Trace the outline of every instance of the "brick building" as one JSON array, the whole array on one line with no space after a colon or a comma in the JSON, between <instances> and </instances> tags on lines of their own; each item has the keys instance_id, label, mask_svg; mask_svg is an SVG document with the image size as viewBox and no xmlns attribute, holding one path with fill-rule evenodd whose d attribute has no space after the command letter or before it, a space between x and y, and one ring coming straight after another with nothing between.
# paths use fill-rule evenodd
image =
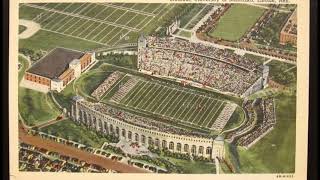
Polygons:
<instances>
[{"instance_id":1,"label":"brick building","mask_svg":"<svg viewBox=\"0 0 320 180\"><path fill-rule=\"evenodd\" d=\"M294 46L296 46L297 42L297 10L296 8L289 18L283 27L280 33L280 44L284 45L288 43L290 43Z\"/></svg>"},{"instance_id":2,"label":"brick building","mask_svg":"<svg viewBox=\"0 0 320 180\"><path fill-rule=\"evenodd\" d=\"M82 72L86 70L89 66L95 62L95 53L87 52L82 52L69 49L61 48L56 48L50 52L33 65L32 67L27 70L24 76L25 83L29 83L28 87L33 89L38 90L38 88L43 88L49 90L56 90L59 92L63 90L71 81L80 76Z\"/></svg>"}]
</instances>

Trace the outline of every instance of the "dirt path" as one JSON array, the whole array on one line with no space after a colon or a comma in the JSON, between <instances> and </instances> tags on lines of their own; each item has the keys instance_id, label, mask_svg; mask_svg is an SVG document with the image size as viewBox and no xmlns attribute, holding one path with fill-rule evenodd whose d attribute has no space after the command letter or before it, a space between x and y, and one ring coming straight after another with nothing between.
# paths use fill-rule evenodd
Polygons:
<instances>
[{"instance_id":1,"label":"dirt path","mask_svg":"<svg viewBox=\"0 0 320 180\"><path fill-rule=\"evenodd\" d=\"M104 158L100 156L92 154L82 150L53 141L41 138L42 137L36 136L28 135L20 125L19 127L19 141L25 142L25 143L29 144L52 151L71 157L74 157L80 159L78 160L83 160L91 164L96 164L107 169L110 169L115 170L122 173L149 173L145 170L141 169L125 164L119 162Z\"/></svg>"},{"instance_id":2,"label":"dirt path","mask_svg":"<svg viewBox=\"0 0 320 180\"><path fill-rule=\"evenodd\" d=\"M23 32L19 34L19 39L26 39L32 36L41 29L40 24L37 23L29 20L20 19L19 21L19 25L25 26L26 28L27 29L23 31Z\"/></svg>"}]
</instances>

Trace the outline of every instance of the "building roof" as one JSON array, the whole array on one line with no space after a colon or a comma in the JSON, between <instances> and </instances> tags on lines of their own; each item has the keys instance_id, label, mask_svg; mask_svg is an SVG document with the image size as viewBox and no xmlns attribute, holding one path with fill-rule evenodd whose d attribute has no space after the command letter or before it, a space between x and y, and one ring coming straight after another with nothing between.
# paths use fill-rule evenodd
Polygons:
<instances>
[{"instance_id":1,"label":"building roof","mask_svg":"<svg viewBox=\"0 0 320 180\"><path fill-rule=\"evenodd\" d=\"M75 59L77 59L81 58L84 54L83 52L62 48L56 48L42 58L30 68L26 71L33 74L34 74L52 79L57 78L66 70L68 69L69 65L69 63Z\"/></svg>"}]
</instances>

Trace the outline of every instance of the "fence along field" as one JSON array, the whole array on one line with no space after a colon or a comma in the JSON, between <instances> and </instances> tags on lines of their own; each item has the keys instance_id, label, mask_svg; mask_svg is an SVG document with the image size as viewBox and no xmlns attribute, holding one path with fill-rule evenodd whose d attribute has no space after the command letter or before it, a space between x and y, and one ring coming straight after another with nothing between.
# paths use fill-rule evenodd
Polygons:
<instances>
[{"instance_id":1,"label":"fence along field","mask_svg":"<svg viewBox=\"0 0 320 180\"><path fill-rule=\"evenodd\" d=\"M127 35L139 34L148 24L153 23L154 18L163 12L160 10L167 4L123 4L93 3L36 3L34 4L23 4L24 8L28 8L28 11L33 11L37 13L32 20L40 24L42 29L48 31L89 41L108 46L113 46L120 42L120 40L130 37Z\"/></svg>"},{"instance_id":2,"label":"fence along field","mask_svg":"<svg viewBox=\"0 0 320 180\"><path fill-rule=\"evenodd\" d=\"M156 83L140 80L128 93L128 94L121 99L118 103L123 106L142 111L166 117L174 121L179 121L207 128L211 128L213 124L227 103L223 101L206 96L193 93L166 86Z\"/></svg>"}]
</instances>

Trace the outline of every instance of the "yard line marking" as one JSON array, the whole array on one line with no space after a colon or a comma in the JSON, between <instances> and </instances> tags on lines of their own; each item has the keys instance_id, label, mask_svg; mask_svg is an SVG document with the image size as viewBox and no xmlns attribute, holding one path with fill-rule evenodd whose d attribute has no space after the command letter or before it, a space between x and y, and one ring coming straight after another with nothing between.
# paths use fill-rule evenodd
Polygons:
<instances>
[{"instance_id":1,"label":"yard line marking","mask_svg":"<svg viewBox=\"0 0 320 180\"><path fill-rule=\"evenodd\" d=\"M104 9L103 9L92 18L95 18L107 9L109 7L104 7Z\"/></svg>"},{"instance_id":2,"label":"yard line marking","mask_svg":"<svg viewBox=\"0 0 320 180\"><path fill-rule=\"evenodd\" d=\"M136 16L132 16L132 18L124 25L127 25L134 19L139 15L137 14L134 15ZM131 26L130 25L130 27L131 27Z\"/></svg>"},{"instance_id":3,"label":"yard line marking","mask_svg":"<svg viewBox=\"0 0 320 180\"><path fill-rule=\"evenodd\" d=\"M164 85L163 87L165 88L165 92L163 94L161 93L157 94L159 95L155 97L146 108L147 109L149 109L149 105L151 105L151 107L149 111L151 111L152 113L156 113L152 111L152 110L157 103L153 103L157 98L157 101L160 94L160 98L161 98L166 95L167 91L168 93L169 88L166 88Z\"/></svg>"},{"instance_id":4,"label":"yard line marking","mask_svg":"<svg viewBox=\"0 0 320 180\"><path fill-rule=\"evenodd\" d=\"M193 123L192 122L194 120L189 118L193 117L194 113L196 113L196 115L200 112L196 112L197 110L197 106L196 109L195 108L193 112L191 112L191 113L187 118L187 122L191 123L192 125ZM206 98L201 96L202 99L201 100L198 104L202 104L205 99L206 101ZM198 106L197 105L196 102L194 105ZM191 122L190 121L191 119Z\"/></svg>"},{"instance_id":5,"label":"yard line marking","mask_svg":"<svg viewBox=\"0 0 320 180\"><path fill-rule=\"evenodd\" d=\"M183 107L185 106L180 106L178 110L177 111L177 112L174 112L176 113L172 116L175 117L177 113L178 113L182 107ZM193 96L191 101L188 102L188 107L189 105L192 101L194 98L195 97L197 97L195 95L191 94L191 96ZM187 109L184 109L181 114L178 116L178 119L181 115L182 113L183 115L183 112ZM189 93L188 92L188 94L189 94Z\"/></svg>"},{"instance_id":6,"label":"yard line marking","mask_svg":"<svg viewBox=\"0 0 320 180\"><path fill-rule=\"evenodd\" d=\"M202 112L200 110L198 114L196 114L196 115L192 121L192 123L199 124L197 123L200 119L201 118L197 118L199 115L200 114L200 117L204 115L204 114L207 110L209 106L207 106L209 102L209 105L213 102L209 100L211 99L207 99L206 103L204 105L204 109L202 109L206 111ZM193 121L197 120L196 121L196 122Z\"/></svg>"},{"instance_id":7,"label":"yard line marking","mask_svg":"<svg viewBox=\"0 0 320 180\"><path fill-rule=\"evenodd\" d=\"M124 36L125 37L132 31L128 31L128 32L124 34L122 38L121 36L121 38L112 45L113 46L117 45L118 42L123 39Z\"/></svg>"},{"instance_id":8,"label":"yard line marking","mask_svg":"<svg viewBox=\"0 0 320 180\"><path fill-rule=\"evenodd\" d=\"M101 38L101 42L100 40L99 42L103 43L103 41L115 28L119 28L115 26L113 26L113 27L106 35Z\"/></svg>"},{"instance_id":9,"label":"yard line marking","mask_svg":"<svg viewBox=\"0 0 320 180\"><path fill-rule=\"evenodd\" d=\"M57 23L50 28L51 29L55 29L53 28L60 24L63 20L67 18L68 16L65 15L65 17L60 19L60 20L56 22Z\"/></svg>"},{"instance_id":10,"label":"yard line marking","mask_svg":"<svg viewBox=\"0 0 320 180\"><path fill-rule=\"evenodd\" d=\"M135 98L132 104L133 105L128 105L136 109L137 108L135 104L138 103L139 103L139 102L146 92L147 91L148 91L153 88L152 84L148 84L146 88L144 88L142 92L138 94L138 98Z\"/></svg>"},{"instance_id":11,"label":"yard line marking","mask_svg":"<svg viewBox=\"0 0 320 180\"><path fill-rule=\"evenodd\" d=\"M222 105L224 105L224 103L221 103L214 115L212 117L206 125L205 127L209 127L207 126L211 123L209 122L213 122L211 121L215 119L213 119L214 117L219 111Z\"/></svg>"},{"instance_id":12,"label":"yard line marking","mask_svg":"<svg viewBox=\"0 0 320 180\"><path fill-rule=\"evenodd\" d=\"M155 90L153 91L150 90L147 94L144 95L147 96L148 96L148 97L142 105L143 106L147 101L148 103L149 99L153 96L151 95L155 95L153 94L162 86L156 85L152 88L155 88ZM142 101L141 101L135 106L139 107L139 106ZM152 93L149 95L150 91Z\"/></svg>"},{"instance_id":13,"label":"yard line marking","mask_svg":"<svg viewBox=\"0 0 320 180\"><path fill-rule=\"evenodd\" d=\"M146 83L144 82L139 80L139 81L135 87L134 85L134 89L128 92L128 93L120 102L121 104L125 104L128 99L132 94L136 93L136 91L137 91Z\"/></svg>"},{"instance_id":14,"label":"yard line marking","mask_svg":"<svg viewBox=\"0 0 320 180\"><path fill-rule=\"evenodd\" d=\"M135 95L126 103L125 104L127 107L128 105L134 98L138 93L139 95L139 93L143 88L146 84L149 84L147 83L143 84L143 85Z\"/></svg>"},{"instance_id":15,"label":"yard line marking","mask_svg":"<svg viewBox=\"0 0 320 180\"><path fill-rule=\"evenodd\" d=\"M114 9L108 16L103 19L104 20L105 20L115 13L118 9Z\"/></svg>"},{"instance_id":16,"label":"yard line marking","mask_svg":"<svg viewBox=\"0 0 320 180\"><path fill-rule=\"evenodd\" d=\"M210 107L214 104L212 103L216 101L210 101L210 105L209 103L208 107L199 118L199 119L196 123L199 125L201 125L204 121L199 121L203 119L204 120L205 117L204 116L205 114L208 115L212 109L213 107L212 108ZM201 124L198 123L202 122L201 123Z\"/></svg>"},{"instance_id":17,"label":"yard line marking","mask_svg":"<svg viewBox=\"0 0 320 180\"><path fill-rule=\"evenodd\" d=\"M139 14L144 15L151 16L155 16L155 14L153 14L146 12L134 9L132 7L134 7L136 4L135 5L129 8L125 7L112 4L106 3L105 3L101 5L106 6L112 7L118 9L125 10Z\"/></svg>"},{"instance_id":18,"label":"yard line marking","mask_svg":"<svg viewBox=\"0 0 320 180\"><path fill-rule=\"evenodd\" d=\"M47 13L52 13L44 19L42 20L39 19L39 20L40 25L43 21L44 22L54 14L56 14L56 12L49 12Z\"/></svg>"},{"instance_id":19,"label":"yard line marking","mask_svg":"<svg viewBox=\"0 0 320 180\"><path fill-rule=\"evenodd\" d=\"M61 26L57 29L54 31L58 31L65 26L75 18L74 17L70 18L66 23L63 23L65 24Z\"/></svg>"},{"instance_id":20,"label":"yard line marking","mask_svg":"<svg viewBox=\"0 0 320 180\"><path fill-rule=\"evenodd\" d=\"M141 108L145 109L146 107L144 106L148 105L149 101L150 103L151 97L153 97L155 93L157 97L159 95L157 94L159 91L160 89L160 92L163 87L160 85L158 85L158 87L149 97L145 102L145 103L142 104Z\"/></svg>"},{"instance_id":21,"label":"yard line marking","mask_svg":"<svg viewBox=\"0 0 320 180\"><path fill-rule=\"evenodd\" d=\"M82 12L89 7L90 7L91 4L89 3L88 2L87 6L86 6L80 10L81 11L74 13L77 14L78 14L78 15Z\"/></svg>"},{"instance_id":22,"label":"yard line marking","mask_svg":"<svg viewBox=\"0 0 320 180\"><path fill-rule=\"evenodd\" d=\"M97 26L84 37L85 38L86 38L90 35L99 27L104 23L101 23Z\"/></svg>"},{"instance_id":23,"label":"yard line marking","mask_svg":"<svg viewBox=\"0 0 320 180\"><path fill-rule=\"evenodd\" d=\"M200 126L201 126L209 120L211 119L207 119L210 117L210 114L214 114L217 110L218 109L215 109L217 105L220 105L222 103L220 102L215 102L214 106L212 107L210 112L204 117L204 121L202 122Z\"/></svg>"},{"instance_id":24,"label":"yard line marking","mask_svg":"<svg viewBox=\"0 0 320 180\"><path fill-rule=\"evenodd\" d=\"M91 21L87 20L82 24L80 25L71 32L70 34L73 35L73 33L74 33L79 29L88 23L91 23L89 22Z\"/></svg>"},{"instance_id":25,"label":"yard line marking","mask_svg":"<svg viewBox=\"0 0 320 180\"><path fill-rule=\"evenodd\" d=\"M169 96L171 100L174 96L172 98L172 95L176 95L177 92L178 94L178 91L171 91L168 96L164 98L161 102L161 104L157 107L159 108L155 109L155 112L157 112L157 110L161 107L162 108L161 111L164 107L165 109L165 107L168 103L170 100L167 101L167 100ZM162 104L164 103L166 103L163 107ZM173 92L174 94L172 94ZM160 111L159 112L160 114Z\"/></svg>"},{"instance_id":26,"label":"yard line marking","mask_svg":"<svg viewBox=\"0 0 320 180\"><path fill-rule=\"evenodd\" d=\"M54 19L60 18L61 14L56 15L58 16L53 17L50 21L51 22L49 22L45 25L42 27L44 28L49 27L47 26L53 23L54 25L56 22L56 20ZM50 28L46 28L48 29Z\"/></svg>"},{"instance_id":27,"label":"yard line marking","mask_svg":"<svg viewBox=\"0 0 320 180\"><path fill-rule=\"evenodd\" d=\"M76 14L74 13L84 5L88 5L85 3L82 4L71 12L71 14Z\"/></svg>"},{"instance_id":28,"label":"yard line marking","mask_svg":"<svg viewBox=\"0 0 320 180\"><path fill-rule=\"evenodd\" d=\"M149 3L143 8L139 10L145 12L144 9L146 9L149 5L150 7L151 3Z\"/></svg>"},{"instance_id":29,"label":"yard line marking","mask_svg":"<svg viewBox=\"0 0 320 180\"><path fill-rule=\"evenodd\" d=\"M94 9L97 5L98 4L91 4L94 6L89 9L83 14L81 15L87 16L88 13ZM88 17L90 17L89 15Z\"/></svg>"},{"instance_id":30,"label":"yard line marking","mask_svg":"<svg viewBox=\"0 0 320 180\"><path fill-rule=\"evenodd\" d=\"M155 14L154 12L159 9L160 9L160 6L162 9L162 6L168 6L165 4L161 4L150 13ZM157 12L159 13L155 15L157 15L161 12Z\"/></svg>"},{"instance_id":31,"label":"yard line marking","mask_svg":"<svg viewBox=\"0 0 320 180\"><path fill-rule=\"evenodd\" d=\"M206 8L208 4L204 4L206 5L195 15L188 21L188 24L187 22L183 28L184 29L197 17L198 17L201 12Z\"/></svg>"},{"instance_id":32,"label":"yard line marking","mask_svg":"<svg viewBox=\"0 0 320 180\"><path fill-rule=\"evenodd\" d=\"M125 15L128 11L124 11L126 12L124 13L117 18L114 22L114 23L118 23L116 22L121 19L121 17Z\"/></svg>"},{"instance_id":33,"label":"yard line marking","mask_svg":"<svg viewBox=\"0 0 320 180\"><path fill-rule=\"evenodd\" d=\"M73 24L63 31L62 33L64 33L72 27L76 25L80 20L83 20L81 18L77 18L79 19Z\"/></svg>"},{"instance_id":34,"label":"yard line marking","mask_svg":"<svg viewBox=\"0 0 320 180\"><path fill-rule=\"evenodd\" d=\"M91 23L93 24L88 25L88 27L81 32L78 36L80 36L81 37L84 32L89 29L90 29L91 26L95 25L95 23Z\"/></svg>"},{"instance_id":35,"label":"yard line marking","mask_svg":"<svg viewBox=\"0 0 320 180\"><path fill-rule=\"evenodd\" d=\"M115 38L117 38L120 33L123 33L121 32L125 29L121 29L120 31L107 41L106 43L109 44L109 42ZM122 39L123 38L119 38L119 40L118 41Z\"/></svg>"},{"instance_id":36,"label":"yard line marking","mask_svg":"<svg viewBox=\"0 0 320 180\"><path fill-rule=\"evenodd\" d=\"M186 121L187 122L186 120L182 120L186 117L186 115L190 113L191 109L195 109L193 108L196 103L201 99L202 101L202 97L201 96L197 96L199 97L195 100L197 101L194 101L194 104L187 110L186 108L187 112L183 114L185 115L182 117L181 116L182 121ZM180 120L180 117L179 118Z\"/></svg>"},{"instance_id":37,"label":"yard line marking","mask_svg":"<svg viewBox=\"0 0 320 180\"><path fill-rule=\"evenodd\" d=\"M163 114L167 114L168 110L170 110L173 104L174 105L175 105L173 108L174 110L176 106L180 104L179 103L183 98L184 97L186 97L184 96L188 94L186 93L181 92L176 98L175 100L174 98L174 100L169 106L165 112L163 112ZM174 103L178 100L178 104L176 104ZM182 98L178 98L181 96L182 95ZM168 116L172 117L169 115L168 115Z\"/></svg>"},{"instance_id":38,"label":"yard line marking","mask_svg":"<svg viewBox=\"0 0 320 180\"><path fill-rule=\"evenodd\" d=\"M109 88L106 92L105 91L103 95L99 100L99 102L105 98L105 96L108 96L106 95L114 89L112 88L115 88L127 75L126 73L120 80L116 81L117 83L113 85L113 86L110 90Z\"/></svg>"},{"instance_id":39,"label":"yard line marking","mask_svg":"<svg viewBox=\"0 0 320 180\"><path fill-rule=\"evenodd\" d=\"M120 24L115 23L113 22L97 19L91 17L85 16L78 14L74 14L66 12L63 12L55 10L47 9L49 8L35 6L31 4L28 4L28 6L32 7L36 7L36 8L45 10L55 12L59 12L57 13L68 15L77 17L87 20L89 20L102 23L114 26L125 29L134 31L136 31L134 32L139 31L139 29L130 27Z\"/></svg>"},{"instance_id":40,"label":"yard line marking","mask_svg":"<svg viewBox=\"0 0 320 180\"><path fill-rule=\"evenodd\" d=\"M148 19L150 17L146 16L143 20L138 23L135 27L139 27L140 25L144 23L144 21ZM152 17L151 19L153 19ZM140 29L141 31L141 28Z\"/></svg>"},{"instance_id":41,"label":"yard line marking","mask_svg":"<svg viewBox=\"0 0 320 180\"><path fill-rule=\"evenodd\" d=\"M111 25L108 25L105 27L98 33L92 38L93 40L100 34L108 27ZM103 24L103 23L102 22L102 24Z\"/></svg>"},{"instance_id":42,"label":"yard line marking","mask_svg":"<svg viewBox=\"0 0 320 180\"><path fill-rule=\"evenodd\" d=\"M65 7L62 11L64 11L72 5L75 3L70 3L69 5Z\"/></svg>"},{"instance_id":43,"label":"yard line marking","mask_svg":"<svg viewBox=\"0 0 320 180\"><path fill-rule=\"evenodd\" d=\"M175 106L172 110L169 115L174 118L175 115L179 110L182 106L180 103L182 103L180 102L186 98L187 99L193 94L190 94L186 92L184 92L184 96L181 98L180 99L178 103L177 102L177 106ZM178 110L177 108L178 105ZM176 113L175 111L176 109Z\"/></svg>"},{"instance_id":44,"label":"yard line marking","mask_svg":"<svg viewBox=\"0 0 320 180\"><path fill-rule=\"evenodd\" d=\"M133 102L132 106L134 106L134 108L137 108L140 103L142 102L142 98L146 96L151 92L153 91L151 90L155 88L156 87L151 84L150 85L150 86L146 88L145 89L140 95L141 95L140 98L139 98L134 102ZM135 104L137 105L134 105Z\"/></svg>"}]
</instances>

